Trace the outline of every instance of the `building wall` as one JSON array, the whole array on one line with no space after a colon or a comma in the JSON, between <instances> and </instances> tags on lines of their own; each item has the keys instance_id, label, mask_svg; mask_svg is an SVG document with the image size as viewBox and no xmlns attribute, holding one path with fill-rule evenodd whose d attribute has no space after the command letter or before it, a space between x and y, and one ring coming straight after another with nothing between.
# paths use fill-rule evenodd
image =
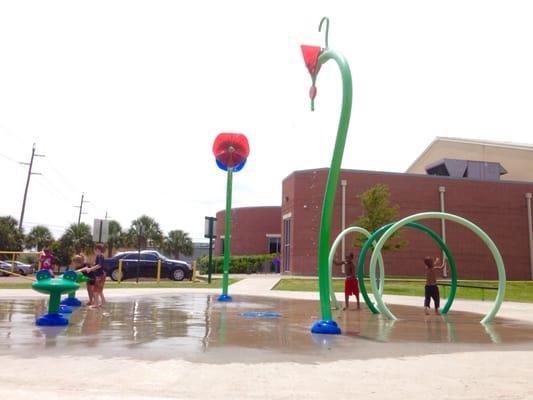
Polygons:
<instances>
[{"instance_id":1,"label":"building wall","mask_svg":"<svg viewBox=\"0 0 533 400\"><path fill-rule=\"evenodd\" d=\"M415 213L440 210L439 187L445 187L445 211L468 219L483 229L497 245L505 262L508 279L531 279L529 260L529 244L525 193L533 191L533 183L491 182L430 176L342 170L340 178L347 181L346 194L346 225L349 226L363 213L357 195L378 183L387 184L391 190L391 203L400 205L400 218ZM328 169L297 171L283 181L283 201L281 214L291 218L291 239L290 254L288 258L289 272L296 275L316 275L319 226ZM446 221L447 243L456 261L459 278L497 279L497 270L490 251L474 233L458 224ZM402 229L402 238L409 240L407 248L385 253L385 270L388 275L422 275L424 271L422 260L425 256L440 256L440 250L437 244L422 232L410 228ZM333 214L331 243L341 230L341 189L339 184ZM440 220L420 221L441 235ZM354 252L357 259L359 251L353 247L353 237L347 236L346 249ZM282 265L287 261L282 252ZM333 273L340 274L338 266Z\"/></svg>"},{"instance_id":2,"label":"building wall","mask_svg":"<svg viewBox=\"0 0 533 400\"><path fill-rule=\"evenodd\" d=\"M281 229L281 207L275 206L273 207L254 207L234 208L231 212L231 228L232 236L230 244L230 254L235 255L245 255L264 254L268 253L268 242L267 235L280 235ZM216 226L215 255L223 255L223 246L225 209L216 213L217 222Z\"/></svg>"},{"instance_id":3,"label":"building wall","mask_svg":"<svg viewBox=\"0 0 533 400\"><path fill-rule=\"evenodd\" d=\"M426 174L425 167L444 158L494 162L498 162L507 170L507 174L501 175L501 180L529 182L533 182L533 146L527 145L520 145L450 138L437 138L415 161L406 172L409 173Z\"/></svg>"}]
</instances>

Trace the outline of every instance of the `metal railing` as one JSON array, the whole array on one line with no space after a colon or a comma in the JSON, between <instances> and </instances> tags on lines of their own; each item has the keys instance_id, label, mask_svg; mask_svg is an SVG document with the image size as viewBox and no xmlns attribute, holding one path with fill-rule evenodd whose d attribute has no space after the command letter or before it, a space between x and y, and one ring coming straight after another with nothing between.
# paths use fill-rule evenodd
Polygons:
<instances>
[{"instance_id":1,"label":"metal railing","mask_svg":"<svg viewBox=\"0 0 533 400\"><path fill-rule=\"evenodd\" d=\"M1 272L9 273L14 274L16 269L15 262L17 261L17 257L20 255L39 255L42 253L40 252L34 252L12 251L0 251L0 257L1 259L3 254L4 255L10 256L11 260L3 260L3 261L11 264L11 271L9 271L2 269L0 271ZM39 270L40 268L40 262L38 257L37 260L37 268L35 272Z\"/></svg>"},{"instance_id":2,"label":"metal railing","mask_svg":"<svg viewBox=\"0 0 533 400\"><path fill-rule=\"evenodd\" d=\"M457 283L457 287L472 288L477 289L481 289L481 300L484 301L485 299L485 290L498 290L498 287L486 286L482 285L466 284ZM450 282L445 282L439 281L438 280L437 285L442 286L443 286L444 288L452 286ZM446 297L446 289L444 289L443 297Z\"/></svg>"}]
</instances>

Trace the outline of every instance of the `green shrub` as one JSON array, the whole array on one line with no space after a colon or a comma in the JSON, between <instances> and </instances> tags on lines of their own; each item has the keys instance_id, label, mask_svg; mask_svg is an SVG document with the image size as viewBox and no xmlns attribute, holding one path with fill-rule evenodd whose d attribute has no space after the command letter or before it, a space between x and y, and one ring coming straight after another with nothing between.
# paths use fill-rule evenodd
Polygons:
<instances>
[{"instance_id":1,"label":"green shrub","mask_svg":"<svg viewBox=\"0 0 533 400\"><path fill-rule=\"evenodd\" d=\"M230 260L229 273L244 273L249 274L253 273L272 272L274 271L272 260L279 254L266 254L262 255L236 256L230 256ZM213 257L213 273L223 273L223 263L224 261L223 256ZM208 262L208 256L202 256L197 261L198 268L201 274L207 274Z\"/></svg>"}]
</instances>

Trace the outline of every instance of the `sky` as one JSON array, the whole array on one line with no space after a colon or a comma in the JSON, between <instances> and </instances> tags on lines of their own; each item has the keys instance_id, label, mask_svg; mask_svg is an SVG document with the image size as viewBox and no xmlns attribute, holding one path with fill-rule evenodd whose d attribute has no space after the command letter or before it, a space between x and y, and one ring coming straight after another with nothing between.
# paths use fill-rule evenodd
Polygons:
<instances>
[{"instance_id":1,"label":"sky","mask_svg":"<svg viewBox=\"0 0 533 400\"><path fill-rule=\"evenodd\" d=\"M18 163L29 161L33 142L42 157L35 158L34 171L42 174L31 177L24 221L25 232L37 224L46 224L57 238L77 217L81 195L85 192L83 223L108 215L128 228L132 220L145 213L157 220L164 231L183 229L195 240L203 237L204 219L225 207L226 174L216 167L211 144L219 132L238 132L248 136L251 151L245 168L233 176L233 207L281 205L281 181L295 170L328 167L331 159L341 104L341 77L333 60L323 66L317 80L316 111L310 112L308 93L311 81L301 57L300 44L324 45L324 34L317 31L322 16L330 18L329 48L344 54L351 66L354 94L351 119L342 168L404 172L436 136L533 143L533 1L309 1L71 1L0 1L0 176L3 190L0 199L0 214L19 218L28 168Z\"/></svg>"}]
</instances>

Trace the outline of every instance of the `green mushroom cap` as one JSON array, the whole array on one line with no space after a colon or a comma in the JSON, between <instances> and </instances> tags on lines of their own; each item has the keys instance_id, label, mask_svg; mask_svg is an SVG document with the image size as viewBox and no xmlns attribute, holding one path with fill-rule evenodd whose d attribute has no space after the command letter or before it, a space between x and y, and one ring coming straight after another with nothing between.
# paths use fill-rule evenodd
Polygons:
<instances>
[{"instance_id":1,"label":"green mushroom cap","mask_svg":"<svg viewBox=\"0 0 533 400\"><path fill-rule=\"evenodd\" d=\"M49 294L61 294L73 291L79 289L80 285L76 282L78 278L76 272L72 271L67 271L59 278L53 278L49 272L45 270L41 270L36 274L37 282L32 284L32 288L40 293Z\"/></svg>"}]
</instances>

